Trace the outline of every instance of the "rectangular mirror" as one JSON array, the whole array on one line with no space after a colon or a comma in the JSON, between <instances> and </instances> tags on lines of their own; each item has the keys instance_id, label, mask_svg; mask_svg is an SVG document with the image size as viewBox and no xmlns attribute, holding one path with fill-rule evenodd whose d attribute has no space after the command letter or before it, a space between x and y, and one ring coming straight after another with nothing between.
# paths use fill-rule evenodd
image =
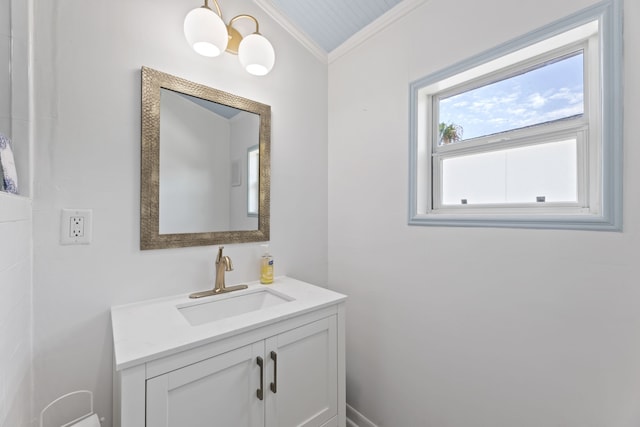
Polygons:
<instances>
[{"instance_id":1,"label":"rectangular mirror","mask_svg":"<svg viewBox=\"0 0 640 427\"><path fill-rule=\"evenodd\" d=\"M263 241L269 240L270 130L270 107L266 105L148 68L142 67L141 217L141 249L153 249Z\"/></svg>"}]
</instances>

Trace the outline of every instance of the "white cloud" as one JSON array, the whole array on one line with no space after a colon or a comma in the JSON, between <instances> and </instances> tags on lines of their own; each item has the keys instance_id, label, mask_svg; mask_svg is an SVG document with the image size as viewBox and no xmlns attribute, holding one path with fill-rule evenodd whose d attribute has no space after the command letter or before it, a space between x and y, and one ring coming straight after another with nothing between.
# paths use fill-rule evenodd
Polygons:
<instances>
[{"instance_id":1,"label":"white cloud","mask_svg":"<svg viewBox=\"0 0 640 427\"><path fill-rule=\"evenodd\" d=\"M520 107L516 107L518 108L509 108L505 111L510 115L517 116L521 116L525 115L528 111L526 108Z\"/></svg>"},{"instance_id":2,"label":"white cloud","mask_svg":"<svg viewBox=\"0 0 640 427\"><path fill-rule=\"evenodd\" d=\"M566 101L570 104L578 104L578 103L582 104L584 96L582 90L577 90L573 91L569 88L563 87L549 97L549 99L556 100L561 100Z\"/></svg>"},{"instance_id":3,"label":"white cloud","mask_svg":"<svg viewBox=\"0 0 640 427\"><path fill-rule=\"evenodd\" d=\"M530 106L530 107L535 108L537 109L542 107L547 103L547 99L540 94L536 92L537 93L531 94L528 98L528 102Z\"/></svg>"},{"instance_id":4,"label":"white cloud","mask_svg":"<svg viewBox=\"0 0 640 427\"><path fill-rule=\"evenodd\" d=\"M469 138L496 133L560 119L583 113L583 96L581 83L573 83L567 86L555 87L551 86L552 82L532 80L526 84L504 84L500 86L488 85L447 99L450 103L441 102L442 121L461 125L465 131L465 137Z\"/></svg>"}]
</instances>

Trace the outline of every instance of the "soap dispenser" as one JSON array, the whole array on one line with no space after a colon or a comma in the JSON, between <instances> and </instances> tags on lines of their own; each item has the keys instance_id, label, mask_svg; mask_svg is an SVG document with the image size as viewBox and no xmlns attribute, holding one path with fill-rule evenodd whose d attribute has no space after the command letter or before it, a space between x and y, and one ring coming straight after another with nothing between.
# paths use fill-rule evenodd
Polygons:
<instances>
[{"instance_id":1,"label":"soap dispenser","mask_svg":"<svg viewBox=\"0 0 640 427\"><path fill-rule=\"evenodd\" d=\"M273 257L269 253L269 245L261 245L264 249L264 253L261 259L260 282L263 284L272 284L274 276L274 264Z\"/></svg>"}]
</instances>

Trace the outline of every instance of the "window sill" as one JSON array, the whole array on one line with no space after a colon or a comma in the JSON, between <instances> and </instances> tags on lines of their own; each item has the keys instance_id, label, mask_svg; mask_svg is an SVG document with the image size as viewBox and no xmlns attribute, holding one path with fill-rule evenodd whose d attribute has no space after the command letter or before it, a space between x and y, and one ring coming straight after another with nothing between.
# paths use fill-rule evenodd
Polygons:
<instances>
[{"instance_id":1,"label":"window sill","mask_svg":"<svg viewBox=\"0 0 640 427\"><path fill-rule=\"evenodd\" d=\"M622 220L615 221L611 218L599 215L587 214L555 214L535 215L529 214L515 215L483 214L442 214L435 213L415 215L409 218L408 224L415 226L433 226L466 227L513 228L536 229L554 229L577 230L622 232Z\"/></svg>"}]
</instances>

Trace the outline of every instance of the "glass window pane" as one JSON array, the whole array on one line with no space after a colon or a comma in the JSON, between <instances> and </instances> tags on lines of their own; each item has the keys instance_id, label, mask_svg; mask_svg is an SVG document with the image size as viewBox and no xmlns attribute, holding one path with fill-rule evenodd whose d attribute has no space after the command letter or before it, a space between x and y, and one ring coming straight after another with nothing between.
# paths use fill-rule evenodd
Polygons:
<instances>
[{"instance_id":1,"label":"glass window pane","mask_svg":"<svg viewBox=\"0 0 640 427\"><path fill-rule=\"evenodd\" d=\"M248 193L248 215L258 215L259 193L259 148L248 150L248 185L247 189Z\"/></svg>"},{"instance_id":2,"label":"glass window pane","mask_svg":"<svg viewBox=\"0 0 640 427\"><path fill-rule=\"evenodd\" d=\"M582 115L584 111L584 96L583 55L582 51L572 56L548 63L524 73L443 99L439 100L440 145L474 138Z\"/></svg>"},{"instance_id":3,"label":"glass window pane","mask_svg":"<svg viewBox=\"0 0 640 427\"><path fill-rule=\"evenodd\" d=\"M577 144L576 139L508 149L444 159L442 163L443 193L443 205L530 203L536 202L542 196L545 202L577 202Z\"/></svg>"}]
</instances>

